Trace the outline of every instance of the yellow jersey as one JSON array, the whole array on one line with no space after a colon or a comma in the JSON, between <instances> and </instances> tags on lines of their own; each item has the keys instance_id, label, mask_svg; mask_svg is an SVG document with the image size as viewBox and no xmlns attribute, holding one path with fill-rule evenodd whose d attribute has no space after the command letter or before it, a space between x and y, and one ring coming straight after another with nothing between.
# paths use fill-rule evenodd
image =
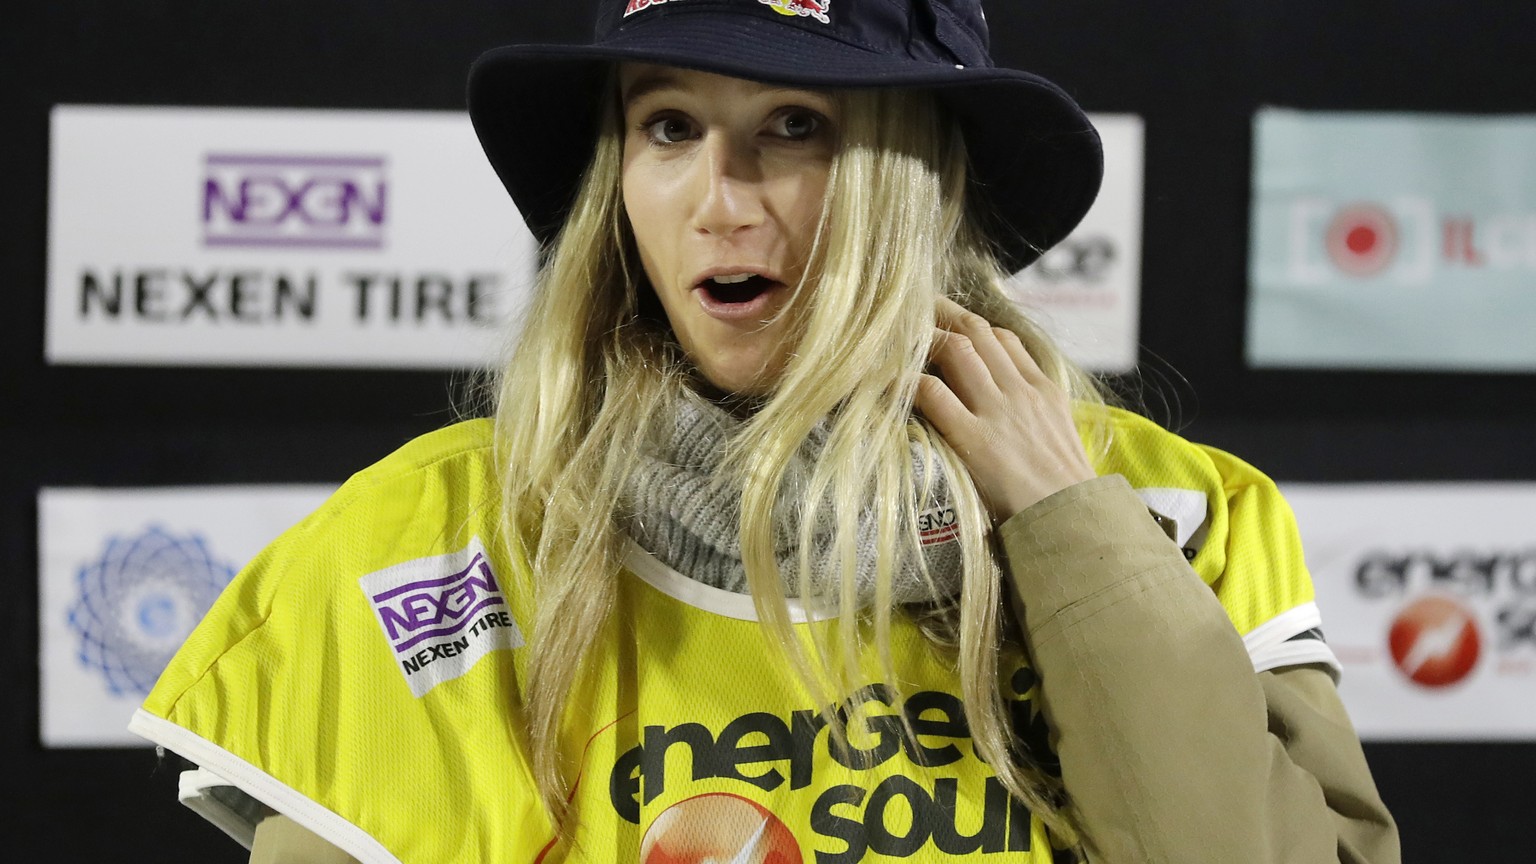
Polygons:
<instances>
[{"instance_id":1,"label":"yellow jersey","mask_svg":"<svg viewBox=\"0 0 1536 864\"><path fill-rule=\"evenodd\" d=\"M488 421L477 419L420 438L354 477L315 513L287 532L246 567L175 656L130 728L201 766L183 780L183 799L248 846L254 826L250 799L277 810L363 862L509 862L851 864L899 861L1052 862L1054 853L1040 821L1010 797L972 746L953 665L908 621L893 624L892 654L900 682L872 679L833 708L847 723L846 745L828 732L823 709L786 670L758 625L751 598L696 583L634 546L618 585L616 606L567 713L562 755L573 779L571 833L560 842L537 797L521 707L533 609L518 587L527 582L498 551L499 500ZM1335 663L1318 630L1319 621L1293 520L1270 480L1230 455L1185 441L1132 414L1114 411L1112 445L1097 467L1126 476L1227 610L1258 671L1298 663ZM1037 682L1020 652L1010 651L1001 664L1001 690L1018 734L1045 766L1052 763L1044 721L1032 705ZM839 627L795 606L796 629Z\"/></svg>"}]
</instances>

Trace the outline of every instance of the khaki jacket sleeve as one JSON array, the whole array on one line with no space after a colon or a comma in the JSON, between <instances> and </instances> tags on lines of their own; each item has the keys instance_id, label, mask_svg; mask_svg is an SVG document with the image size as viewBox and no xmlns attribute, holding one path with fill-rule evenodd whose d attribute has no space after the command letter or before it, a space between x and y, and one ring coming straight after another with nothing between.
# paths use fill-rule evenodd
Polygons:
<instances>
[{"instance_id":1,"label":"khaki jacket sleeve","mask_svg":"<svg viewBox=\"0 0 1536 864\"><path fill-rule=\"evenodd\" d=\"M287 817L275 814L257 824L249 864L357 864L356 860Z\"/></svg>"},{"instance_id":2,"label":"khaki jacket sleeve","mask_svg":"<svg viewBox=\"0 0 1536 864\"><path fill-rule=\"evenodd\" d=\"M1024 636L1041 679L1041 704L1051 726L1069 799L1068 808L1090 862L1336 862L1390 864L1401 861L1396 828L1375 788L1358 740L1328 674L1312 666L1257 674L1223 607L1149 515L1125 479L1112 474L1065 489L1005 522L1000 531Z\"/></svg>"}]
</instances>

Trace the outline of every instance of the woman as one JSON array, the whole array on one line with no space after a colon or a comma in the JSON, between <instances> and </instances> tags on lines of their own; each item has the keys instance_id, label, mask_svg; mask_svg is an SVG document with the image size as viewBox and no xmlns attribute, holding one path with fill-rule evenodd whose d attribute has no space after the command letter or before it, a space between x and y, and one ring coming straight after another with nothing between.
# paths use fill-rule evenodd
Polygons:
<instances>
[{"instance_id":1,"label":"woman","mask_svg":"<svg viewBox=\"0 0 1536 864\"><path fill-rule=\"evenodd\" d=\"M179 654L135 721L135 729L200 764L187 798L268 860L874 861L892 858L1051 861L1396 861L1396 837L1335 692L1291 518L1268 480L1244 464L1113 408L1003 297L1000 280L1064 236L1087 209L1099 181L1098 138L1069 97L1031 74L990 67L983 15L975 0L603 0L593 45L509 47L482 57L471 76L471 112L490 159L548 252L530 319L499 380L494 425L475 420L419 439L363 473L250 565Z\"/></svg>"}]
</instances>

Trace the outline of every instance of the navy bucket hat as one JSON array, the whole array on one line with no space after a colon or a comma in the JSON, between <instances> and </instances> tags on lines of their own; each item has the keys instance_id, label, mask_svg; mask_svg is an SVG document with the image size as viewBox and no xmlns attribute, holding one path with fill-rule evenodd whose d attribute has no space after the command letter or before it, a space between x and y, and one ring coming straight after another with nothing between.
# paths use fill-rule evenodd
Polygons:
<instances>
[{"instance_id":1,"label":"navy bucket hat","mask_svg":"<svg viewBox=\"0 0 1536 864\"><path fill-rule=\"evenodd\" d=\"M599 0L595 34L590 44L517 44L488 51L470 68L468 110L488 158L540 243L550 242L562 227L596 142L600 102L612 63L639 62L700 70L745 79L815 89L903 88L932 90L961 125L970 160L971 193L983 198L984 228L1003 266L1020 270L1072 231L1091 205L1103 176L1100 138L1076 102L1052 82L1025 71L994 67L989 52L989 35L980 0Z\"/></svg>"}]
</instances>

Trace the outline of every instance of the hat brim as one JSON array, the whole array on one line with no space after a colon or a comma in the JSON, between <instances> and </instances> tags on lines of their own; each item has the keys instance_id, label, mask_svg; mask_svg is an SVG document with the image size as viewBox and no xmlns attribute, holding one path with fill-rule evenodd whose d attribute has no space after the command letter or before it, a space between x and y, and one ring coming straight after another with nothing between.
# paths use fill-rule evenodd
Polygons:
<instances>
[{"instance_id":1,"label":"hat brim","mask_svg":"<svg viewBox=\"0 0 1536 864\"><path fill-rule=\"evenodd\" d=\"M1096 196L1103 170L1099 137L1077 104L1052 82L1027 72L991 67L959 67L877 52L804 29L782 26L748 15L699 13L672 16L665 28L627 27L592 45L512 45L486 52L471 67L468 89L469 113L486 154L538 241L549 243L562 227L597 137L603 87L615 62L655 63L780 84L817 89L902 88L931 89L961 124L971 164L972 190L985 200L980 210L1001 264L1010 271L1021 269L1076 227Z\"/></svg>"}]
</instances>

